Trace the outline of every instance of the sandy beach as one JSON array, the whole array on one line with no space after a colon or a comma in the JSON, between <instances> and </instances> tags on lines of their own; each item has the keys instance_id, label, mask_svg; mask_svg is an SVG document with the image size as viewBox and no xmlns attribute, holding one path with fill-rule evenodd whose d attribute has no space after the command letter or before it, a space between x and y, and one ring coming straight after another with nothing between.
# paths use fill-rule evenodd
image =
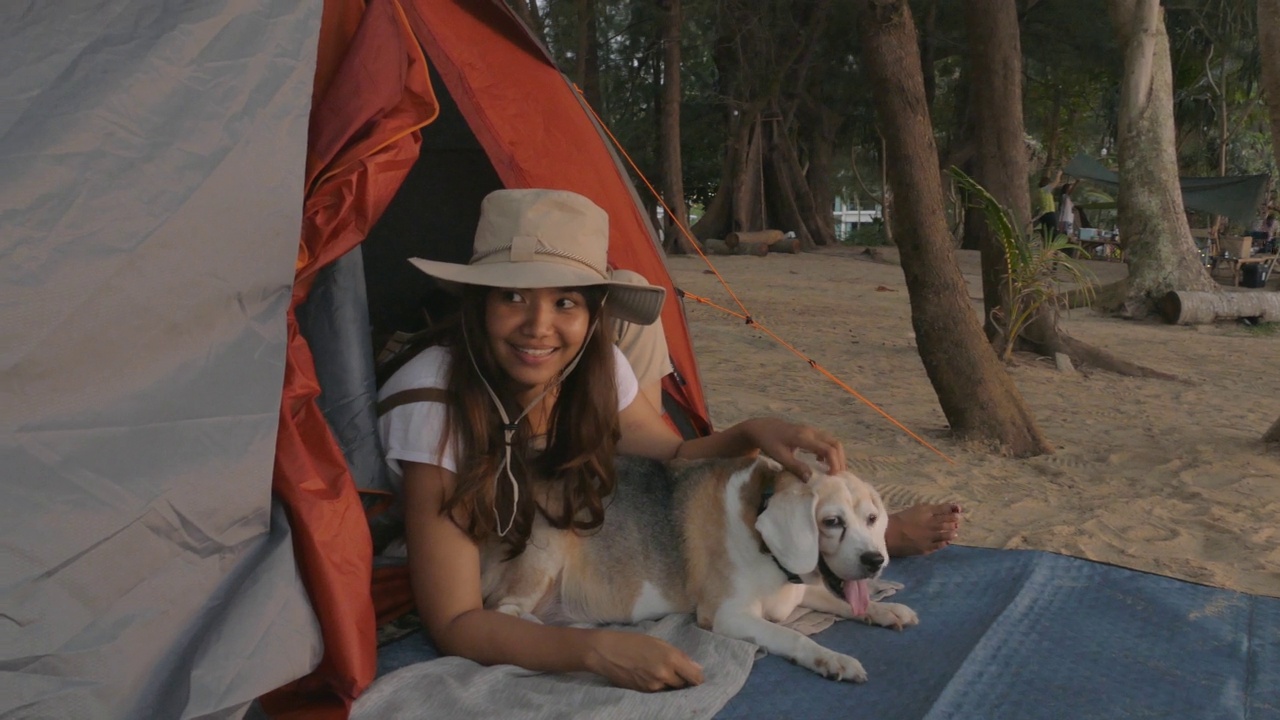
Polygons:
<instances>
[{"instance_id":1,"label":"sandy beach","mask_svg":"<svg viewBox=\"0 0 1280 720\"><path fill-rule=\"evenodd\" d=\"M776 415L830 429L843 439L853 470L878 487L892 508L918 501L959 501L967 512L959 543L975 546L1048 550L1245 592L1280 596L1280 449L1265 447L1259 438L1280 413L1280 335L1234 324L1188 327L1112 319L1088 309L1072 311L1062 324L1068 333L1125 357L1177 376L1177 381L1129 378L1086 367L1065 374L1048 361L1021 356L1008 368L1056 454L1025 460L1008 459L953 441L915 347L906 288L895 248L879 248L874 260L858 248L841 247L794 255L712 257L712 261L753 317L954 460L949 462L920 444L763 333L711 307L685 302L713 421L718 428L755 415ZM667 260L677 286L736 310L736 304L699 257L671 257ZM981 295L977 253L960 251L960 265L975 300ZM1122 263L1088 262L1103 282L1121 277L1126 269Z\"/></svg>"}]
</instances>

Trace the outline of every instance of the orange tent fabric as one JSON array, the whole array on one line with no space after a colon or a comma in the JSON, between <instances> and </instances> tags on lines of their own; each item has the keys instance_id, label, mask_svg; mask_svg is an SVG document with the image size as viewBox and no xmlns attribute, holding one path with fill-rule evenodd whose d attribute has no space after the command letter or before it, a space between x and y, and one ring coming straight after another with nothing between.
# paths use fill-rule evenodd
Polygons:
<instances>
[{"instance_id":1,"label":"orange tent fabric","mask_svg":"<svg viewBox=\"0 0 1280 720\"><path fill-rule=\"evenodd\" d=\"M351 702L373 679L376 665L375 608L371 594L372 550L363 507L344 459L318 407L319 388L310 349L300 333L294 311L307 296L318 271L363 241L419 157L420 131L439 111L426 66L431 61L507 186L567 188L591 197L611 214L611 263L639 272L669 290L663 314L673 361L683 382L667 378L666 387L691 414L696 427L708 429L705 404L681 306L628 181L570 86L501 0L370 0L325 0L310 130L302 235L288 325L289 341L273 489L287 507L294 533L295 553L322 630L326 654L313 673L263 698L263 707L275 717L346 718Z\"/></svg>"},{"instance_id":2,"label":"orange tent fabric","mask_svg":"<svg viewBox=\"0 0 1280 720\"><path fill-rule=\"evenodd\" d=\"M345 47L321 47L316 86L326 88L312 111L302 235L295 285L288 320L289 341L273 489L288 509L293 529L296 555L320 624L325 646L324 659L311 675L262 699L266 710L278 717L345 717L350 703L373 679L376 660L374 614L370 590L372 550L363 508L343 457L316 402L320 390L309 348L300 334L294 311L307 296L317 271L361 242L391 199L418 155L417 130L434 118L438 110L420 47L408 26L398 1L371 2ZM351 21L353 2L327 2L324 21ZM330 27L321 37L342 42L342 33ZM335 64L334 53L343 53L344 61ZM332 68L331 79L320 74Z\"/></svg>"}]
</instances>

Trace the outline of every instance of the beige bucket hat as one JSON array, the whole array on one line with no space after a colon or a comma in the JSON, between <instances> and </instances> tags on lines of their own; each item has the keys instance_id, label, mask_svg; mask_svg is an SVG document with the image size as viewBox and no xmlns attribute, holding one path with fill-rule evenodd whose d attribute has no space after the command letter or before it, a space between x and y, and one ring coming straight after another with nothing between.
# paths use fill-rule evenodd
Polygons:
<instances>
[{"instance_id":1,"label":"beige bucket hat","mask_svg":"<svg viewBox=\"0 0 1280 720\"><path fill-rule=\"evenodd\" d=\"M615 318L643 325L652 324L660 314L665 296L665 288L616 281L611 278L607 267L608 219L607 213L586 197L570 191L539 189L502 189L484 197L470 261L466 265L410 258L410 263L446 286L461 284L514 288L609 286L607 305Z\"/></svg>"}]
</instances>

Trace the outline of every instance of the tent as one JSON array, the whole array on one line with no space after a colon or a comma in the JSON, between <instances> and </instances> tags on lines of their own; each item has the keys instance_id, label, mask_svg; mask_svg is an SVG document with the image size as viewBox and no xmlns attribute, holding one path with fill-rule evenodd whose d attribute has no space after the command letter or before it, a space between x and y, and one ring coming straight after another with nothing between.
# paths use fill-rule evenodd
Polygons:
<instances>
[{"instance_id":1,"label":"tent","mask_svg":"<svg viewBox=\"0 0 1280 720\"><path fill-rule=\"evenodd\" d=\"M1183 177L1179 180L1185 209L1227 216L1233 222L1246 228L1251 228L1257 219L1258 210L1265 197L1270 175L1257 175L1220 177ZM1077 154L1064 169L1065 173L1074 177L1094 182L1113 191L1119 189L1119 177L1116 172L1108 169L1095 159L1083 154Z\"/></svg>"},{"instance_id":2,"label":"tent","mask_svg":"<svg viewBox=\"0 0 1280 720\"><path fill-rule=\"evenodd\" d=\"M133 0L73 0L0 8L0 309L0 405L3 484L0 713L47 717L238 717L269 692L262 705L277 716L338 717L375 672L370 539L359 489L377 490L376 448L368 443L370 326L396 322L421 289L399 260L410 252L464 258L480 197L494 187L548 186L578 191L597 201L611 216L611 262L671 288L660 251L633 189L578 96L501 0L247 0L168 4ZM693 431L706 430L706 410L679 300L672 291L663 315L676 372L666 380L667 400L684 411Z\"/></svg>"}]
</instances>

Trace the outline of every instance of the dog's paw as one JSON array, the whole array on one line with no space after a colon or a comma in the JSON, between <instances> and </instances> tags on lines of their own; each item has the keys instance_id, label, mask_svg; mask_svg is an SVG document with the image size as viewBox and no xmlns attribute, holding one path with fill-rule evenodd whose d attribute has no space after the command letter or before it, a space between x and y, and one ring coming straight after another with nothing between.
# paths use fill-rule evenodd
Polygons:
<instances>
[{"instance_id":1,"label":"dog's paw","mask_svg":"<svg viewBox=\"0 0 1280 720\"><path fill-rule=\"evenodd\" d=\"M867 680L867 674L862 664L855 658L823 648L809 662L801 663L806 667L816 673L830 679L847 682L862 683Z\"/></svg>"},{"instance_id":2,"label":"dog's paw","mask_svg":"<svg viewBox=\"0 0 1280 720\"><path fill-rule=\"evenodd\" d=\"M919 624L919 618L915 611L904 605L897 603L891 603L871 602L864 617L865 621L871 624L898 629Z\"/></svg>"}]
</instances>

